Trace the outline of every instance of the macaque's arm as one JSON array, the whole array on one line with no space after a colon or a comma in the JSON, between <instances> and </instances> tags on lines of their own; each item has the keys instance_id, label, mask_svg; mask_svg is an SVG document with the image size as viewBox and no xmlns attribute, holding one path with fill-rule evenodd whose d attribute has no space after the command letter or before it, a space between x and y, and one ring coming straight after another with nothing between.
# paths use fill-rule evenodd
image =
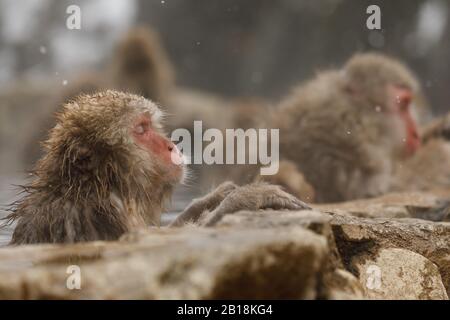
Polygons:
<instances>
[{"instance_id":1,"label":"macaque's arm","mask_svg":"<svg viewBox=\"0 0 450 320\"><path fill-rule=\"evenodd\" d=\"M226 182L211 193L200 199L194 201L170 226L179 226L187 222L196 222L201 225L206 226L211 226L217 223L224 215L233 213L242 210L256 211L260 209L291 210L295 210L310 209L310 207L295 197L282 190L281 187L264 183L255 183L239 187L230 182Z\"/></svg>"},{"instance_id":2,"label":"macaque's arm","mask_svg":"<svg viewBox=\"0 0 450 320\"><path fill-rule=\"evenodd\" d=\"M282 190L282 188L278 186L264 183L254 183L237 188L233 191L210 213L205 216L200 223L202 226L214 226L224 215L234 213L241 210L256 211L262 209L287 210L298 210L311 209L309 206L292 195Z\"/></svg>"}]
</instances>

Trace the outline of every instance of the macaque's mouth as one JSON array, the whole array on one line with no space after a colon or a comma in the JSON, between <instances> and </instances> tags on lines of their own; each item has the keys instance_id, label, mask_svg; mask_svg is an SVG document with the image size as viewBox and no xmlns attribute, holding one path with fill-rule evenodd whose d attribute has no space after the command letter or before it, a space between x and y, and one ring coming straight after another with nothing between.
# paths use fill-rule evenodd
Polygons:
<instances>
[{"instance_id":1,"label":"macaque's mouth","mask_svg":"<svg viewBox=\"0 0 450 320\"><path fill-rule=\"evenodd\" d=\"M186 158L179 150L176 146L177 145L172 145L170 149L169 148L170 154L170 159L171 163L179 167L182 167L187 163Z\"/></svg>"}]
</instances>

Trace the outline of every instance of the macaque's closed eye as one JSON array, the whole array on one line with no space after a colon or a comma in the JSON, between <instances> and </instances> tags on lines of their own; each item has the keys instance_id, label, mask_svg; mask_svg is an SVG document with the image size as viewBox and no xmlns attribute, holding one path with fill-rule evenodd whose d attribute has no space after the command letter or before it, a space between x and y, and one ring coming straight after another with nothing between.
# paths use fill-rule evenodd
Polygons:
<instances>
[{"instance_id":1,"label":"macaque's closed eye","mask_svg":"<svg viewBox=\"0 0 450 320\"><path fill-rule=\"evenodd\" d=\"M143 135L149 132L149 129L150 131L152 127L151 120L150 116L146 114L143 114L136 120L133 126L133 132L137 135Z\"/></svg>"},{"instance_id":2,"label":"macaque's closed eye","mask_svg":"<svg viewBox=\"0 0 450 320\"><path fill-rule=\"evenodd\" d=\"M148 132L150 126L149 122L144 122L146 121L138 123L135 127L134 130L135 133L141 135L146 133L147 132Z\"/></svg>"}]
</instances>

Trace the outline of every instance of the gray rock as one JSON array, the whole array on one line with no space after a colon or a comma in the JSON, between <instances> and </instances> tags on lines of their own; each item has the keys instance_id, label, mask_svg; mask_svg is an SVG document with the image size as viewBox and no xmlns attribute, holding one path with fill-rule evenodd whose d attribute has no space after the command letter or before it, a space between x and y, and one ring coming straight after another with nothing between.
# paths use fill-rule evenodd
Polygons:
<instances>
[{"instance_id":1,"label":"gray rock","mask_svg":"<svg viewBox=\"0 0 450 320\"><path fill-rule=\"evenodd\" d=\"M417 253L427 258L438 266L441 275L448 292L450 280L449 275L449 262L446 258L450 253L450 223L446 222L439 223L417 219L413 219L359 218L347 215L337 215L336 213L331 221L336 245L340 256L346 268L356 275L360 274L352 263L352 260L367 255L375 256L381 248L403 248Z\"/></svg>"},{"instance_id":2,"label":"gray rock","mask_svg":"<svg viewBox=\"0 0 450 320\"><path fill-rule=\"evenodd\" d=\"M124 235L119 241L83 243L72 245L44 245L0 248L0 298L30 299L51 298L78 299L84 298L105 299L202 299L231 298L354 299L447 299L450 285L450 222L432 222L441 216L442 210L448 210L445 203L448 192L414 194L393 194L374 199L354 201L340 204L315 206L314 210L293 212L268 210L255 212L244 211L224 216L214 229L187 227L176 229L154 228ZM73 279L66 269L71 265L79 265L81 274L81 289L69 290L66 286L68 279ZM420 215L428 220L410 218Z\"/></svg>"},{"instance_id":3,"label":"gray rock","mask_svg":"<svg viewBox=\"0 0 450 320\"><path fill-rule=\"evenodd\" d=\"M351 201L337 204L314 205L314 208L321 211L346 215L369 218L415 218L433 221L448 221L450 210L450 190L437 190L432 192L417 192L395 193L388 194L377 198Z\"/></svg>"},{"instance_id":4,"label":"gray rock","mask_svg":"<svg viewBox=\"0 0 450 320\"><path fill-rule=\"evenodd\" d=\"M119 242L99 242L61 246L56 245L28 246L0 250L0 299L41 299L45 298L74 299L204 299L248 298L267 299L273 298L314 299L317 295L318 280L327 252L326 238L299 227L268 230L248 229L208 229L193 228L153 230L128 236ZM65 286L71 275L66 273L70 265L79 265L81 273L81 289L70 290Z\"/></svg>"},{"instance_id":5,"label":"gray rock","mask_svg":"<svg viewBox=\"0 0 450 320\"><path fill-rule=\"evenodd\" d=\"M360 257L353 259L352 263L357 269L360 276L360 280L361 284L365 290L365 296L370 299L412 299L439 300L448 299L447 293L444 286L437 266L429 260L418 254L404 249L391 248L387 249L381 249L376 256L370 257Z\"/></svg>"}]
</instances>

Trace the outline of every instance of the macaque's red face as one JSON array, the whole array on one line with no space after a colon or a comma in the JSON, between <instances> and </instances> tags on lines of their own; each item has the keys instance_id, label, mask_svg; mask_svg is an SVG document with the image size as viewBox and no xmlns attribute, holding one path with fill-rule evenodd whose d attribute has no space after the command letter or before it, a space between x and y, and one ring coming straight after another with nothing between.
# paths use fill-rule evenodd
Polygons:
<instances>
[{"instance_id":1,"label":"macaque's red face","mask_svg":"<svg viewBox=\"0 0 450 320\"><path fill-rule=\"evenodd\" d=\"M173 143L157 130L157 128L152 124L152 120L149 114L146 113L139 115L133 124L132 135L135 142L137 144L149 153L150 157L155 160L165 172L162 172L178 180L182 179L183 174L184 164L185 163L183 155Z\"/></svg>"},{"instance_id":2,"label":"macaque's red face","mask_svg":"<svg viewBox=\"0 0 450 320\"><path fill-rule=\"evenodd\" d=\"M400 127L399 133L401 136L402 144L404 147L403 151L404 155L409 156L414 154L420 146L421 143L416 122L412 116L411 103L413 99L413 94L410 89L400 86L388 86L388 103L387 108L389 113L393 116L398 119L398 123Z\"/></svg>"}]
</instances>

